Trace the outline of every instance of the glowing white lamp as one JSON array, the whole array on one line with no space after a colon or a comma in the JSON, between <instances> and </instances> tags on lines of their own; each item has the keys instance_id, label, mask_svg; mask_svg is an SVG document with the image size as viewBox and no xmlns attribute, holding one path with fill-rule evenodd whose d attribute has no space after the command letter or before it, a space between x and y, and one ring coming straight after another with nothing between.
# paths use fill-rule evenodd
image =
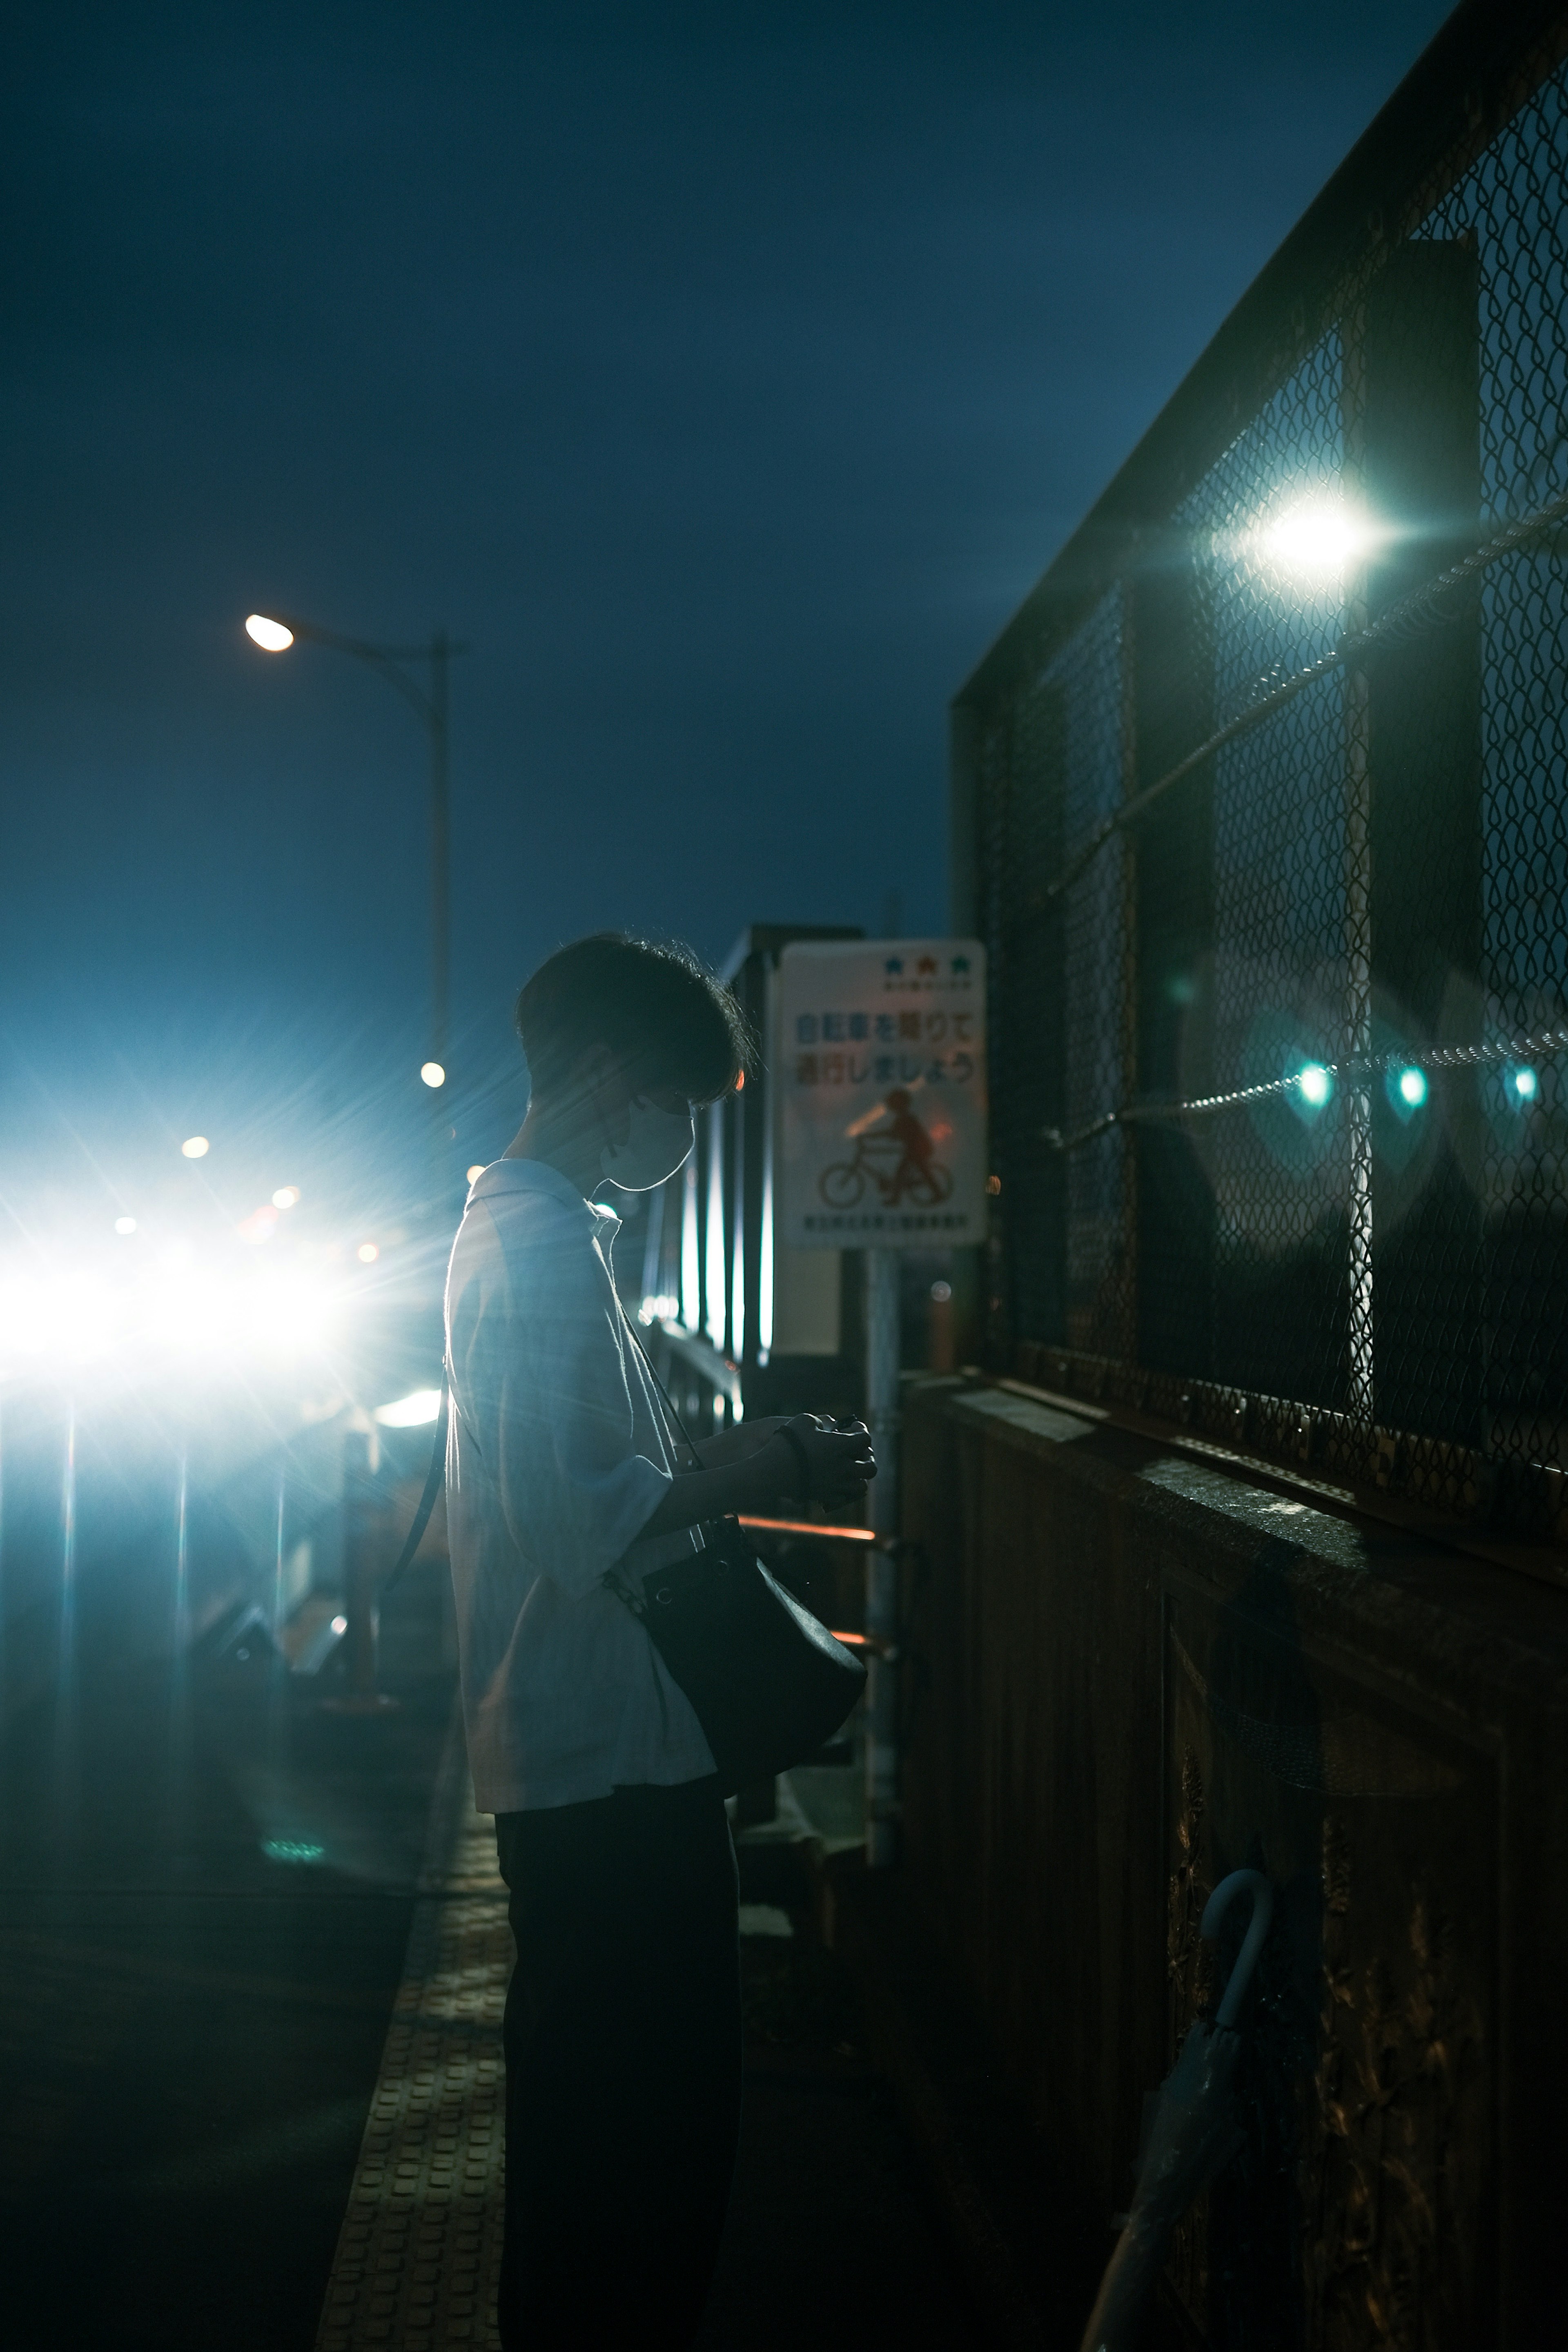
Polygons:
<instances>
[{"instance_id":1,"label":"glowing white lamp","mask_svg":"<svg viewBox=\"0 0 1568 2352\"><path fill-rule=\"evenodd\" d=\"M206 1156L210 1150L209 1139L196 1134L185 1139L180 1147L183 1156L192 1160L197 1160Z\"/></svg>"},{"instance_id":2,"label":"glowing white lamp","mask_svg":"<svg viewBox=\"0 0 1568 2352\"><path fill-rule=\"evenodd\" d=\"M1300 499L1279 514L1262 531L1262 541L1279 572L1302 579L1327 583L1338 578L1355 559L1370 551L1379 536L1368 519L1338 497L1326 495Z\"/></svg>"},{"instance_id":3,"label":"glowing white lamp","mask_svg":"<svg viewBox=\"0 0 1568 2352\"><path fill-rule=\"evenodd\" d=\"M440 1390L430 1388L417 1391L375 1410L374 1417L378 1423L391 1427L408 1427L434 1423L440 1409Z\"/></svg>"},{"instance_id":4,"label":"glowing white lamp","mask_svg":"<svg viewBox=\"0 0 1568 2352\"><path fill-rule=\"evenodd\" d=\"M421 1066L420 1074L423 1082L433 1090L445 1085L447 1073L443 1065L430 1059Z\"/></svg>"},{"instance_id":5,"label":"glowing white lamp","mask_svg":"<svg viewBox=\"0 0 1568 2352\"><path fill-rule=\"evenodd\" d=\"M289 648L294 644L294 634L287 625L273 618L253 613L247 616L244 625L247 635L258 648L270 653L279 653Z\"/></svg>"},{"instance_id":6,"label":"glowing white lamp","mask_svg":"<svg viewBox=\"0 0 1568 2352\"><path fill-rule=\"evenodd\" d=\"M1304 1100L1314 1108L1321 1108L1328 1102L1331 1092L1332 1081L1331 1072L1321 1064L1310 1063L1300 1072L1297 1082Z\"/></svg>"}]
</instances>

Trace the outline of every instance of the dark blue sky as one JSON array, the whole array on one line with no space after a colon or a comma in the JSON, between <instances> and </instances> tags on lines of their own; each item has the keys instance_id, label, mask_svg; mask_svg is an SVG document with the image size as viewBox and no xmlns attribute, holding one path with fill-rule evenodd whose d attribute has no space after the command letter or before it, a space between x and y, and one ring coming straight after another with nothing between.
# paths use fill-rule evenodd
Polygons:
<instances>
[{"instance_id":1,"label":"dark blue sky","mask_svg":"<svg viewBox=\"0 0 1568 2352\"><path fill-rule=\"evenodd\" d=\"M240 634L248 609L281 604L353 633L416 637L440 620L471 642L453 692L457 1076L507 1071L509 996L542 952L590 927L631 922L684 935L714 958L750 919L879 923L893 889L910 929L944 923L944 707L954 689L1307 202L1443 19L1439 5L1010 6L991 5L70 5L7 11L0 386L5 550L0 733L5 1182L24 1196L40 1168L88 1170L60 1117L102 1162L216 1120L304 1118L345 1087L396 1123L423 1040L426 961L423 747L408 713L377 678L319 651L268 662ZM499 1149L518 1101L464 1114L475 1157Z\"/></svg>"}]
</instances>

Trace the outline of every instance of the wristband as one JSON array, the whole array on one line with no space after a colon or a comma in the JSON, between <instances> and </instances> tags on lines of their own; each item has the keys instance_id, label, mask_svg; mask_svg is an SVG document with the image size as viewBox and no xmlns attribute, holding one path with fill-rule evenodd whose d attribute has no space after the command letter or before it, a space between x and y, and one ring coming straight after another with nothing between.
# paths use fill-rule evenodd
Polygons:
<instances>
[{"instance_id":1,"label":"wristband","mask_svg":"<svg viewBox=\"0 0 1568 2352\"><path fill-rule=\"evenodd\" d=\"M804 1504L812 1500L812 1480L810 1461L802 1440L787 1423L781 1426L776 1433L787 1444L796 1461L800 1481L796 1499Z\"/></svg>"}]
</instances>

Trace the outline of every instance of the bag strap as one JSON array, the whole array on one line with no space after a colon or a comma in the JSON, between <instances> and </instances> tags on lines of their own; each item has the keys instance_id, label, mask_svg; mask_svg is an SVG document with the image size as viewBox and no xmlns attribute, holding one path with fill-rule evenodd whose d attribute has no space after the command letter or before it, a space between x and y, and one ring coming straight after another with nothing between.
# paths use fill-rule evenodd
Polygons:
<instances>
[{"instance_id":1,"label":"bag strap","mask_svg":"<svg viewBox=\"0 0 1568 2352\"><path fill-rule=\"evenodd\" d=\"M380 1588L384 1599L409 1567L422 1540L445 1479L450 1383L449 1366L443 1360L440 1394L431 1460L420 1502L399 1559Z\"/></svg>"},{"instance_id":2,"label":"bag strap","mask_svg":"<svg viewBox=\"0 0 1568 2352\"><path fill-rule=\"evenodd\" d=\"M700 1469L703 1466L701 1457L634 1325L617 1295L624 1324L675 1427L691 1457L691 1466Z\"/></svg>"},{"instance_id":3,"label":"bag strap","mask_svg":"<svg viewBox=\"0 0 1568 2352\"><path fill-rule=\"evenodd\" d=\"M622 1310L623 1319L664 1403L690 1454L695 1468L704 1467L701 1459L623 1304ZM810 1462L801 1439L785 1423L777 1433L787 1444L795 1458L799 1475L799 1499L805 1503L813 1500Z\"/></svg>"}]
</instances>

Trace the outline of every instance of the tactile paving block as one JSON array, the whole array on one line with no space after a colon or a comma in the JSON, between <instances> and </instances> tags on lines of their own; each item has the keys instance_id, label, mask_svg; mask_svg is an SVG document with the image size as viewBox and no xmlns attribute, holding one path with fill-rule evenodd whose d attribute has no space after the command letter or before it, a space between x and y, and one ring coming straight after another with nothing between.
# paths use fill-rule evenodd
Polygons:
<instances>
[{"instance_id":1,"label":"tactile paving block","mask_svg":"<svg viewBox=\"0 0 1568 2352\"><path fill-rule=\"evenodd\" d=\"M489 1821L475 1815L465 1773L446 1771L432 1811L432 1833L405 1963L323 2308L316 2352L445 2352L445 2347L498 2347L494 2313L501 2247L504 2093L501 2018L513 1953Z\"/></svg>"}]
</instances>

